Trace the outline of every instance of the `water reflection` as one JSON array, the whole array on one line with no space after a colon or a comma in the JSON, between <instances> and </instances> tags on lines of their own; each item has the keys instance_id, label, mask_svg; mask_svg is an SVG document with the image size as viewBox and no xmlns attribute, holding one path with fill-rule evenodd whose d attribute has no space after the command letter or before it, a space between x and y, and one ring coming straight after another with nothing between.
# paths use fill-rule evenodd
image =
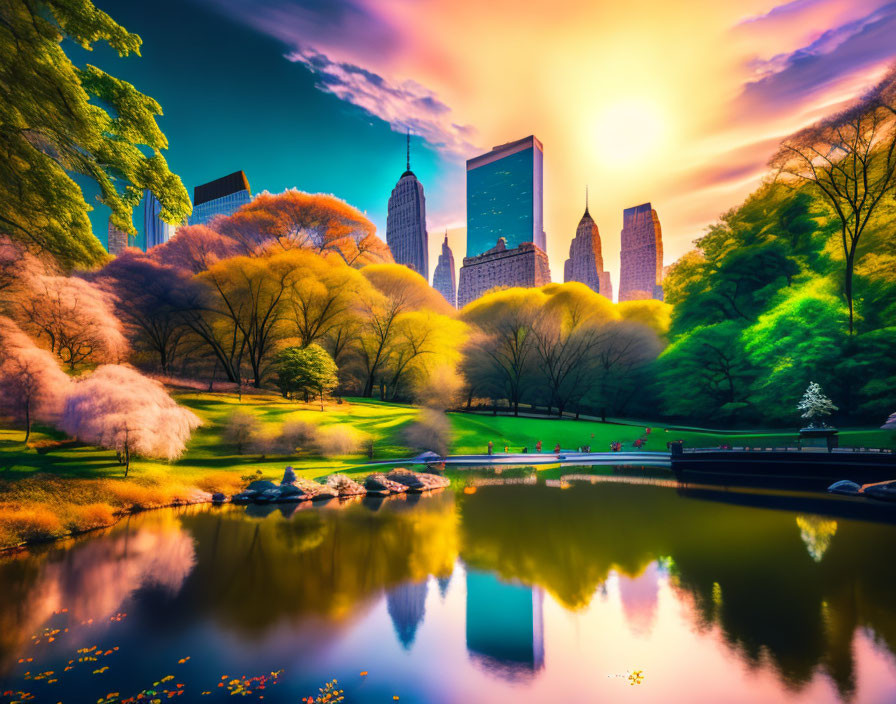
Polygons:
<instances>
[{"instance_id":1,"label":"water reflection","mask_svg":"<svg viewBox=\"0 0 896 704\"><path fill-rule=\"evenodd\" d=\"M582 690L614 702L629 670L645 669L644 697L650 701L896 701L896 608L891 600L896 568L890 556L896 540L895 526L687 498L664 486L576 485L564 491L532 483L498 486L481 483L475 493L447 493L420 498L250 511L237 507L156 512L133 518L104 533L0 561L0 689L22 689L25 668L61 669L74 647L104 640L142 653L97 681L88 675L76 682L95 700L109 691L131 692L137 680L151 682L189 653L196 683L180 701L189 701L223 673L284 670L291 689L266 693L265 701L291 701L333 675L344 679L369 668L372 675L351 701L388 700L400 685L410 691L402 699L438 702L493 700L509 696L515 701L575 700ZM70 627L52 643L36 638L49 627ZM33 656L33 666L17 662Z\"/></svg>"},{"instance_id":2,"label":"water reflection","mask_svg":"<svg viewBox=\"0 0 896 704\"><path fill-rule=\"evenodd\" d=\"M513 680L541 669L544 663L543 593L540 588L508 583L489 573L468 569L466 576L466 647L472 659L486 669L505 678Z\"/></svg>"}]
</instances>

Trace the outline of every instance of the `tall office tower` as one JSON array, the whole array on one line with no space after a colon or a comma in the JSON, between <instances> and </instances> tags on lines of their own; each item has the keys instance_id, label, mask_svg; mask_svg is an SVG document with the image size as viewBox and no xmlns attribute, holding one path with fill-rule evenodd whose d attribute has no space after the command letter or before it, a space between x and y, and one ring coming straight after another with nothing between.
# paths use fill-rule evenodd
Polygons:
<instances>
[{"instance_id":1,"label":"tall office tower","mask_svg":"<svg viewBox=\"0 0 896 704\"><path fill-rule=\"evenodd\" d=\"M524 243L513 249L507 249L504 238L500 238L496 246L477 256L464 258L460 273L460 278L457 295L457 307L461 308L480 297L490 289L510 287L538 287L550 283L550 269L547 255L533 243Z\"/></svg>"},{"instance_id":2,"label":"tall office tower","mask_svg":"<svg viewBox=\"0 0 896 704\"><path fill-rule=\"evenodd\" d=\"M218 215L230 216L243 205L251 201L251 191L246 175L242 170L207 183L194 187L193 212L189 219L189 225L205 224Z\"/></svg>"},{"instance_id":3,"label":"tall office tower","mask_svg":"<svg viewBox=\"0 0 896 704\"><path fill-rule=\"evenodd\" d=\"M466 646L471 659L489 672L515 680L532 675L544 667L543 591L539 588L505 581L491 573L468 568L466 574Z\"/></svg>"},{"instance_id":4,"label":"tall office tower","mask_svg":"<svg viewBox=\"0 0 896 704\"><path fill-rule=\"evenodd\" d=\"M434 272L432 284L433 288L440 292L453 307L457 305L456 291L455 264L453 253L448 244L447 231L446 232L441 254Z\"/></svg>"},{"instance_id":5,"label":"tall office tower","mask_svg":"<svg viewBox=\"0 0 896 704\"><path fill-rule=\"evenodd\" d=\"M656 298L662 301L663 295L661 284L663 267L663 250L661 226L656 212L649 202L624 210L623 228L621 232L621 257L619 291L619 301Z\"/></svg>"},{"instance_id":6,"label":"tall office tower","mask_svg":"<svg viewBox=\"0 0 896 704\"><path fill-rule=\"evenodd\" d=\"M543 145L536 137L530 136L523 139L495 147L491 152L467 160L467 257L477 256L489 250L498 238L503 237L508 248L515 248L524 243L530 242L546 252L545 234L543 227Z\"/></svg>"},{"instance_id":7,"label":"tall office tower","mask_svg":"<svg viewBox=\"0 0 896 704\"><path fill-rule=\"evenodd\" d=\"M578 225L575 236L570 245L569 256L564 265L564 282L576 281L584 283L596 292L612 301L612 286L609 272L603 270L603 264L601 242L598 228L591 216L588 209L587 190L585 211Z\"/></svg>"},{"instance_id":8,"label":"tall office tower","mask_svg":"<svg viewBox=\"0 0 896 704\"><path fill-rule=\"evenodd\" d=\"M407 141L407 167L392 191L388 202L387 225L386 232L387 242L395 262L412 268L428 280L429 276L428 263L428 236L426 227L425 199L423 186L410 169L410 137L408 132Z\"/></svg>"},{"instance_id":9,"label":"tall office tower","mask_svg":"<svg viewBox=\"0 0 896 704\"><path fill-rule=\"evenodd\" d=\"M162 206L159 200L151 191L147 189L144 195L144 222L145 242L146 250L166 242L175 234L175 226L163 221L160 216Z\"/></svg>"},{"instance_id":10,"label":"tall office tower","mask_svg":"<svg viewBox=\"0 0 896 704\"><path fill-rule=\"evenodd\" d=\"M108 226L108 243L107 250L112 256L117 256L123 252L129 245L129 239L128 234L115 227L110 220Z\"/></svg>"}]
</instances>

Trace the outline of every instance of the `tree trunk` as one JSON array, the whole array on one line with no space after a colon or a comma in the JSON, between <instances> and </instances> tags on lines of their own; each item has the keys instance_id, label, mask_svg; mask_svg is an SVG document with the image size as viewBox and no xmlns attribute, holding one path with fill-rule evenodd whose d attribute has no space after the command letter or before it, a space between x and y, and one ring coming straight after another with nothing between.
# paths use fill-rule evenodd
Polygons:
<instances>
[{"instance_id":1,"label":"tree trunk","mask_svg":"<svg viewBox=\"0 0 896 704\"><path fill-rule=\"evenodd\" d=\"M321 411L324 411L323 396L323 389L321 389L320 392L320 403Z\"/></svg>"},{"instance_id":2,"label":"tree trunk","mask_svg":"<svg viewBox=\"0 0 896 704\"><path fill-rule=\"evenodd\" d=\"M25 408L25 416L26 432L24 440L26 445L30 437L31 429L31 424L30 403L26 403Z\"/></svg>"},{"instance_id":3,"label":"tree trunk","mask_svg":"<svg viewBox=\"0 0 896 704\"><path fill-rule=\"evenodd\" d=\"M129 470L130 456L128 444L126 442L124 453L125 451L125 472L124 477L127 478Z\"/></svg>"},{"instance_id":4,"label":"tree trunk","mask_svg":"<svg viewBox=\"0 0 896 704\"><path fill-rule=\"evenodd\" d=\"M849 335L853 336L854 326L853 288L854 253L847 253L845 271L844 292L847 300L849 315Z\"/></svg>"}]
</instances>

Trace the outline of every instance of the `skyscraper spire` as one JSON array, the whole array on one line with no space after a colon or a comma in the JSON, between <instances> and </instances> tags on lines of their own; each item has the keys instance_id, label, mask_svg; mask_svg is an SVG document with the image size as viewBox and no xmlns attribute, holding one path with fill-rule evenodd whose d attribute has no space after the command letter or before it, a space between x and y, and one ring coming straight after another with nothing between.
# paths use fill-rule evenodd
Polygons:
<instances>
[{"instance_id":1,"label":"skyscraper spire","mask_svg":"<svg viewBox=\"0 0 896 704\"><path fill-rule=\"evenodd\" d=\"M588 192L588 185L586 184L585 192L586 198L586 203L585 214L589 214Z\"/></svg>"},{"instance_id":2,"label":"skyscraper spire","mask_svg":"<svg viewBox=\"0 0 896 704\"><path fill-rule=\"evenodd\" d=\"M410 172L410 132L408 127L407 129L407 166L406 170Z\"/></svg>"}]
</instances>

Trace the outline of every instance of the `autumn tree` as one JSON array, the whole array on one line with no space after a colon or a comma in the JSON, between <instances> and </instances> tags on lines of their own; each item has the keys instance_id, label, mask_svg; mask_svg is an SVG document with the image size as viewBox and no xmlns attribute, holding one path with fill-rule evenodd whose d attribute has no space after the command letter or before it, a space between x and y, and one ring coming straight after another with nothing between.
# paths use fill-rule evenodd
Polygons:
<instances>
[{"instance_id":1,"label":"autumn tree","mask_svg":"<svg viewBox=\"0 0 896 704\"><path fill-rule=\"evenodd\" d=\"M507 398L516 416L519 412L519 405L527 391L531 389L534 376L534 366L537 353L535 328L538 324L545 296L541 290L512 288L486 295L466 307L463 317L478 328L465 348L464 368L477 385L482 386L492 398Z\"/></svg>"},{"instance_id":2,"label":"autumn tree","mask_svg":"<svg viewBox=\"0 0 896 704\"><path fill-rule=\"evenodd\" d=\"M71 436L82 442L115 450L127 476L132 456L152 457L173 460L182 454L193 430L201 425L201 421L194 413L178 405L168 394L159 382L149 379L130 367L119 365L104 365L76 380L66 400L60 427Z\"/></svg>"},{"instance_id":3,"label":"autumn tree","mask_svg":"<svg viewBox=\"0 0 896 704\"><path fill-rule=\"evenodd\" d=\"M56 422L61 412L70 383L69 377L61 371L52 354L40 348L9 318L0 317L0 410L23 423L25 431L24 443L29 441L33 420L51 424Z\"/></svg>"},{"instance_id":4,"label":"autumn tree","mask_svg":"<svg viewBox=\"0 0 896 704\"><path fill-rule=\"evenodd\" d=\"M374 224L356 208L331 195L305 193L293 188L279 194L261 193L231 216L218 221L214 224L225 235L239 242L249 251L257 253L275 249L304 248L317 253L332 252L341 257L350 267L375 262L388 262L392 260L388 247L376 236Z\"/></svg>"},{"instance_id":5,"label":"autumn tree","mask_svg":"<svg viewBox=\"0 0 896 704\"><path fill-rule=\"evenodd\" d=\"M260 387L270 358L276 346L285 334L283 328L287 313L286 303L298 274L297 259L302 253L295 251L285 251L263 257L236 257L219 262L198 276L198 280L207 285L210 292L210 306L199 316L205 318L210 340L215 340L214 326L222 327L225 338L231 340L230 349L235 350L243 345L252 373L254 385ZM206 328L196 325L205 334Z\"/></svg>"},{"instance_id":6,"label":"autumn tree","mask_svg":"<svg viewBox=\"0 0 896 704\"><path fill-rule=\"evenodd\" d=\"M798 185L806 184L822 196L836 215L840 228L840 244L844 258L843 291L848 309L848 328L850 336L854 333L855 322L853 276L861 241L872 217L887 197L896 190L896 67L882 81L856 104L842 112L800 131L784 141L770 163L780 178Z\"/></svg>"},{"instance_id":7,"label":"autumn tree","mask_svg":"<svg viewBox=\"0 0 896 704\"><path fill-rule=\"evenodd\" d=\"M195 274L201 273L219 261L235 256L247 254L246 250L239 242L227 237L205 225L189 225L178 228L174 236L166 242L151 249L146 256L162 265Z\"/></svg>"},{"instance_id":8,"label":"autumn tree","mask_svg":"<svg viewBox=\"0 0 896 704\"><path fill-rule=\"evenodd\" d=\"M295 346L286 348L277 355L276 363L278 376L278 385L284 396L288 398L301 393L306 401L313 396L319 397L322 411L324 393L336 388L338 381L336 364L326 351L318 345L312 344L304 347Z\"/></svg>"},{"instance_id":9,"label":"autumn tree","mask_svg":"<svg viewBox=\"0 0 896 704\"><path fill-rule=\"evenodd\" d=\"M133 347L143 350L154 357L160 370L168 374L177 355L183 347L189 329L182 318L181 311L182 300L179 292L189 285L187 273L173 268L160 265L151 258L132 250L128 250L109 262L95 278L97 285L110 293L116 313L126 328Z\"/></svg>"},{"instance_id":10,"label":"autumn tree","mask_svg":"<svg viewBox=\"0 0 896 704\"><path fill-rule=\"evenodd\" d=\"M0 5L0 175L0 229L33 250L51 252L65 267L99 262L106 255L90 226L87 204L81 190L69 174L78 174L92 180L99 188L98 202L111 209L111 223L126 233L136 234L130 216L148 188L162 203L162 217L169 222L180 222L190 211L190 200L179 178L171 173L161 152L169 146L155 119L162 111L157 102L91 64L76 67L62 49L65 41L89 50L98 42L105 42L122 57L139 53L141 40L87 0L73 3L60 0L9 0Z\"/></svg>"},{"instance_id":11,"label":"autumn tree","mask_svg":"<svg viewBox=\"0 0 896 704\"><path fill-rule=\"evenodd\" d=\"M90 364L121 361L127 353L127 345L120 322L115 315L110 297L97 286L79 277L39 275L28 280L26 292L17 303L16 319L38 342L54 353L69 370L74 371Z\"/></svg>"}]
</instances>

